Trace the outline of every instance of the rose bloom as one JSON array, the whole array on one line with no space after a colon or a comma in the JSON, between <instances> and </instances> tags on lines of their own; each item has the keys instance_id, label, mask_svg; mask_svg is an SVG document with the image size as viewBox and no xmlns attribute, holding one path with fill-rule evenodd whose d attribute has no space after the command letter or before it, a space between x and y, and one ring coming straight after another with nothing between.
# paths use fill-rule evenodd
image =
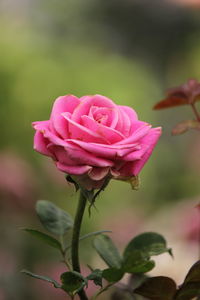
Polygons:
<instances>
[{"instance_id":1,"label":"rose bloom","mask_svg":"<svg viewBox=\"0 0 200 300\"><path fill-rule=\"evenodd\" d=\"M104 183L106 178L111 178L127 180L134 176L138 175L144 165L150 156L161 134L161 128L153 128L147 123L139 120L135 111L131 107L117 105L110 99L101 95L85 96L78 98L72 95L60 96L55 100L49 120L34 122L33 127L36 131L34 139L34 149L39 152L52 158L55 162L57 168L65 173L70 175L83 187L88 190L101 188Z\"/></svg>"}]
</instances>

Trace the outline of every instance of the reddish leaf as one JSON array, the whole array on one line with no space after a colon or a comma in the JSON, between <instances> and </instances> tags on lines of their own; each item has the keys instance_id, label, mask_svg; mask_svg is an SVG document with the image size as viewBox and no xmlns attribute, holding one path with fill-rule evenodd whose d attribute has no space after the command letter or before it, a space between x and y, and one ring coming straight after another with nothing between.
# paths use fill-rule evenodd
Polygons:
<instances>
[{"instance_id":1,"label":"reddish leaf","mask_svg":"<svg viewBox=\"0 0 200 300\"><path fill-rule=\"evenodd\" d=\"M200 260L198 260L191 268L186 276L186 277L183 284L185 284L189 282L198 282L200 285Z\"/></svg>"},{"instance_id":2,"label":"reddish leaf","mask_svg":"<svg viewBox=\"0 0 200 300\"><path fill-rule=\"evenodd\" d=\"M188 104L187 98L182 96L182 97L175 96L170 95L170 96L163 100L157 103L153 108L154 110L163 109L165 108L178 106Z\"/></svg>"},{"instance_id":3,"label":"reddish leaf","mask_svg":"<svg viewBox=\"0 0 200 300\"><path fill-rule=\"evenodd\" d=\"M151 300L173 300L176 292L176 284L171 278L162 276L158 276L156 277L148 278L140 287L134 290L134 293L141 295Z\"/></svg>"},{"instance_id":4,"label":"reddish leaf","mask_svg":"<svg viewBox=\"0 0 200 300\"><path fill-rule=\"evenodd\" d=\"M175 300L190 300L196 297L200 296L200 260L193 265L186 276L186 277L183 283L180 287L175 297Z\"/></svg>"},{"instance_id":5,"label":"reddish leaf","mask_svg":"<svg viewBox=\"0 0 200 300\"><path fill-rule=\"evenodd\" d=\"M182 85L168 90L166 94L166 98L156 104L153 108L154 109L162 109L177 106L188 104L191 104L195 102L200 100L200 84L197 80L193 79L189 79L188 82Z\"/></svg>"},{"instance_id":6,"label":"reddish leaf","mask_svg":"<svg viewBox=\"0 0 200 300\"><path fill-rule=\"evenodd\" d=\"M200 130L200 122L199 122L195 120L186 120L184 121L183 121L177 124L172 130L172 135L179 135L184 133L190 129L193 129Z\"/></svg>"}]
</instances>

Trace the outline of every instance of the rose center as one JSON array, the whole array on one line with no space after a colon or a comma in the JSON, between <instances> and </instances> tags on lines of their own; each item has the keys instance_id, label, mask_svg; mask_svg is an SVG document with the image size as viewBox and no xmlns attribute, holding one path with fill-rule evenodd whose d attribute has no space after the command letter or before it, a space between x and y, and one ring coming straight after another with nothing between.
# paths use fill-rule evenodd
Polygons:
<instances>
[{"instance_id":1,"label":"rose center","mask_svg":"<svg viewBox=\"0 0 200 300\"><path fill-rule=\"evenodd\" d=\"M98 113L95 117L96 122L100 123L101 124L106 124L108 117L108 116L101 113Z\"/></svg>"}]
</instances>

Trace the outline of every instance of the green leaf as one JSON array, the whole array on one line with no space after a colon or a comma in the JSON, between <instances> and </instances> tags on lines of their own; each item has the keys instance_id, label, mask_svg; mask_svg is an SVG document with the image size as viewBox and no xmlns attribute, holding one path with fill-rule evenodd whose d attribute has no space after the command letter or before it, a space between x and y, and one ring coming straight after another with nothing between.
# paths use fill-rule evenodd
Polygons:
<instances>
[{"instance_id":1,"label":"green leaf","mask_svg":"<svg viewBox=\"0 0 200 300\"><path fill-rule=\"evenodd\" d=\"M130 273L145 273L151 271L155 266L155 262L152 260L148 260L150 261L146 261L140 265L137 266L137 265L133 268L130 270L126 272Z\"/></svg>"},{"instance_id":2,"label":"green leaf","mask_svg":"<svg viewBox=\"0 0 200 300\"><path fill-rule=\"evenodd\" d=\"M62 284L61 288L71 295L73 296L74 295L80 291L85 286L87 286L87 278L83 277L80 273L73 271L69 272L62 273L60 278L62 283Z\"/></svg>"},{"instance_id":3,"label":"green leaf","mask_svg":"<svg viewBox=\"0 0 200 300\"><path fill-rule=\"evenodd\" d=\"M123 270L115 268L107 268L109 269L105 269L102 274L102 277L108 281L108 282L113 283L118 282L122 278L124 274Z\"/></svg>"},{"instance_id":4,"label":"green leaf","mask_svg":"<svg viewBox=\"0 0 200 300\"><path fill-rule=\"evenodd\" d=\"M111 267L120 268L121 266L122 260L118 251L111 239L106 235L99 235L101 236L97 236L93 241L93 243L94 247L103 260L104 260L109 267Z\"/></svg>"},{"instance_id":5,"label":"green leaf","mask_svg":"<svg viewBox=\"0 0 200 300\"><path fill-rule=\"evenodd\" d=\"M47 276L38 275L31 272L27 270L22 270L21 273L23 273L34 278L49 282L50 283L52 283L55 288L61 288L61 285L53 279Z\"/></svg>"},{"instance_id":6,"label":"green leaf","mask_svg":"<svg viewBox=\"0 0 200 300\"><path fill-rule=\"evenodd\" d=\"M171 253L171 249L168 249L166 245L166 241L162 235L152 232L148 232L139 235L132 239L129 243L125 249L124 254L124 258L128 257L133 251L137 250L142 252L145 257L145 255L148 257L161 254L165 252Z\"/></svg>"},{"instance_id":7,"label":"green leaf","mask_svg":"<svg viewBox=\"0 0 200 300\"><path fill-rule=\"evenodd\" d=\"M174 281L171 278L162 276L157 276L159 277L155 277L149 278L138 288L134 290L134 293L138 294L147 298L151 300L173 300L176 292L176 285Z\"/></svg>"},{"instance_id":8,"label":"green leaf","mask_svg":"<svg viewBox=\"0 0 200 300\"><path fill-rule=\"evenodd\" d=\"M41 200L37 202L36 206L36 210L39 218L42 224L45 228L45 229L54 234L59 236L64 235L67 231L73 227L73 220L71 216L66 212L58 207L54 204L48 201L44 200Z\"/></svg>"},{"instance_id":9,"label":"green leaf","mask_svg":"<svg viewBox=\"0 0 200 300\"><path fill-rule=\"evenodd\" d=\"M52 237L44 233L37 230L25 228L22 229L38 239L55 248L61 250L61 245L59 241Z\"/></svg>"},{"instance_id":10,"label":"green leaf","mask_svg":"<svg viewBox=\"0 0 200 300\"><path fill-rule=\"evenodd\" d=\"M92 280L93 281L95 285L102 287L102 270L98 269L96 269L92 271L92 273L87 276L88 281L89 280Z\"/></svg>"},{"instance_id":11,"label":"green leaf","mask_svg":"<svg viewBox=\"0 0 200 300\"><path fill-rule=\"evenodd\" d=\"M131 273L144 273L148 272L154 268L155 266L155 262L152 260L150 260L141 254L143 253L139 251L134 251L128 256L126 256L123 262L122 267L124 271L124 272Z\"/></svg>"}]
</instances>

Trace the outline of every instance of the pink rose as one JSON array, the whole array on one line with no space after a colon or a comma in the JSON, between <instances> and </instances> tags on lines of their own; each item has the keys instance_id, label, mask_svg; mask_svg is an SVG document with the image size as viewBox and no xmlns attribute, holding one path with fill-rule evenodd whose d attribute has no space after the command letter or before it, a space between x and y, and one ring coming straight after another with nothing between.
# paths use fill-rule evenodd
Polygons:
<instances>
[{"instance_id":1,"label":"pink rose","mask_svg":"<svg viewBox=\"0 0 200 300\"><path fill-rule=\"evenodd\" d=\"M122 178L125 179L138 175L144 165L150 156L161 134L161 128L152 128L147 122L139 121L135 111L131 107L117 105L109 98L99 95L81 97L80 99L72 95L60 96L55 101L51 113L50 120L34 122L33 126L36 131L34 139L34 149L39 152L52 158L55 162L58 169L74 177L78 183L88 190L101 187L108 176L118 179Z\"/></svg>"}]
</instances>

